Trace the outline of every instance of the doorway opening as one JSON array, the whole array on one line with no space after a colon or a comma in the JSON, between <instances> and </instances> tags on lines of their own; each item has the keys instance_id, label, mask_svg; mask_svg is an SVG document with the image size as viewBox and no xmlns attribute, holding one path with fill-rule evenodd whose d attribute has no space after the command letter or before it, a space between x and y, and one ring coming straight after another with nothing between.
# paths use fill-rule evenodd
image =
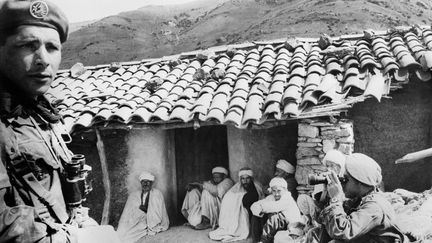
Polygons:
<instances>
[{"instance_id":1,"label":"doorway opening","mask_svg":"<svg viewBox=\"0 0 432 243\"><path fill-rule=\"evenodd\" d=\"M178 215L176 223L180 223L186 221L180 213L181 208L186 192L185 188L189 182L201 182L209 180L212 176L211 171L215 166L222 166L229 170L228 148L227 141L227 130L225 126L206 126L195 130L191 128L175 129L175 151L178 203L177 208Z\"/></svg>"}]
</instances>

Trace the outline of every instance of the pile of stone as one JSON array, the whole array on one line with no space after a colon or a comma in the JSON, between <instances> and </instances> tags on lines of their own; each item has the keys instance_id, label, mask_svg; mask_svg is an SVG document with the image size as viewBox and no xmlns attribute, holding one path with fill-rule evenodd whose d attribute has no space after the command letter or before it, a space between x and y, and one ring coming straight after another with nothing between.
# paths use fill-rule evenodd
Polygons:
<instances>
[{"instance_id":1,"label":"pile of stone","mask_svg":"<svg viewBox=\"0 0 432 243\"><path fill-rule=\"evenodd\" d=\"M317 174L326 171L325 167L321 162L326 152L332 149L337 149L346 154L352 153L354 145L354 141L353 124L351 120L341 120L333 121L316 119L312 120L304 119L298 126L298 146L296 154L297 162L296 174L295 177L299 185L297 189L300 193L309 193L313 190L312 186L308 185L308 174Z\"/></svg>"},{"instance_id":2,"label":"pile of stone","mask_svg":"<svg viewBox=\"0 0 432 243\"><path fill-rule=\"evenodd\" d=\"M397 224L402 231L416 240L420 242L432 242L432 190L427 190L421 193L416 193L401 189L397 189L392 192L385 193L387 198L391 203L397 214Z\"/></svg>"}]
</instances>

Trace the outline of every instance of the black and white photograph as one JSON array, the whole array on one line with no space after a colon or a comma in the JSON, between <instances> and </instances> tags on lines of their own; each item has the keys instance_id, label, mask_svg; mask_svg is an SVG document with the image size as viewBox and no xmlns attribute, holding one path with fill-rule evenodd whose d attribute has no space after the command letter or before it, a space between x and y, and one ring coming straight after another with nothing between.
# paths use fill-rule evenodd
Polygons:
<instances>
[{"instance_id":1,"label":"black and white photograph","mask_svg":"<svg viewBox=\"0 0 432 243\"><path fill-rule=\"evenodd\" d=\"M432 243L432 0L72 0L0 0L0 243L344 243Z\"/></svg>"}]
</instances>

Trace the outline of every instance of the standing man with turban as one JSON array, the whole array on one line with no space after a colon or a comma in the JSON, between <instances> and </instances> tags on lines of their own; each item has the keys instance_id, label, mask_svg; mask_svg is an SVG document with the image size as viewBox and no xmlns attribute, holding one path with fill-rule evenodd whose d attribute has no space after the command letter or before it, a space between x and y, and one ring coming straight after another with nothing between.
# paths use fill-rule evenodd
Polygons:
<instances>
[{"instance_id":1,"label":"standing man with turban","mask_svg":"<svg viewBox=\"0 0 432 243\"><path fill-rule=\"evenodd\" d=\"M228 171L222 167L215 167L212 171L212 179L203 183L190 183L187 187L187 192L183 203L181 212L188 221L188 222L193 228L198 230L210 228L210 227L215 228L218 220L221 202L226 192L232 187L234 183L228 176Z\"/></svg>"},{"instance_id":2,"label":"standing man with turban","mask_svg":"<svg viewBox=\"0 0 432 243\"><path fill-rule=\"evenodd\" d=\"M239 180L225 195L222 201L218 224L219 228L209 233L209 239L227 242L232 241L242 240L248 237L250 230L250 206L256 201L264 197L264 196L261 184L254 180L253 173L250 168L242 168L239 172Z\"/></svg>"},{"instance_id":3,"label":"standing man with turban","mask_svg":"<svg viewBox=\"0 0 432 243\"><path fill-rule=\"evenodd\" d=\"M96 226L84 229L76 227L87 225L77 220L83 214L83 210L65 199L66 194L61 182L66 180L65 168L71 161L72 153L68 150L62 135L68 136L59 113L49 102L44 95L48 90L57 73L61 60L62 44L67 40L69 23L64 14L56 5L44 0L0 0L0 242L115 242L116 235L112 228ZM83 196L77 193L72 196Z\"/></svg>"},{"instance_id":4,"label":"standing man with turban","mask_svg":"<svg viewBox=\"0 0 432 243\"><path fill-rule=\"evenodd\" d=\"M296 235L300 232L303 225L301 215L296 203L287 189L287 183L283 178L275 177L270 181L269 185L271 189L271 194L264 199L258 201L252 204L251 209L254 216L253 221L258 220L264 223L262 227L253 227L253 230L257 230L257 232L252 232L253 243L260 241L264 243L273 242L274 237L278 231L288 231L285 233Z\"/></svg>"},{"instance_id":5,"label":"standing man with turban","mask_svg":"<svg viewBox=\"0 0 432 243\"><path fill-rule=\"evenodd\" d=\"M331 238L343 242L377 242L381 243L394 242L404 242L404 236L396 226L395 221L396 216L392 206L383 196L377 188L382 179L381 169L377 162L366 155L359 153L355 153L347 156L345 166L346 168L344 173L345 179L342 185L338 177L337 173L333 171L328 177L329 182L326 189L330 198L330 204L321 213L323 224ZM352 200L349 205L342 206L344 195Z\"/></svg>"},{"instance_id":6,"label":"standing man with turban","mask_svg":"<svg viewBox=\"0 0 432 243\"><path fill-rule=\"evenodd\" d=\"M154 235L169 228L169 220L165 205L164 199L162 193L157 189L152 187L155 180L154 176L148 172L142 172L139 177L141 185L141 190L133 192L129 196L119 222L118 233L121 239L126 243L142 242L143 238L148 235Z\"/></svg>"},{"instance_id":7,"label":"standing man with turban","mask_svg":"<svg viewBox=\"0 0 432 243\"><path fill-rule=\"evenodd\" d=\"M282 160L278 160L275 167L275 171L274 176L276 177L280 177L286 180L287 184L288 191L290 192L292 197L296 200L298 195L297 189L296 189L298 184L295 178L295 168L292 164L285 160L281 159Z\"/></svg>"}]
</instances>

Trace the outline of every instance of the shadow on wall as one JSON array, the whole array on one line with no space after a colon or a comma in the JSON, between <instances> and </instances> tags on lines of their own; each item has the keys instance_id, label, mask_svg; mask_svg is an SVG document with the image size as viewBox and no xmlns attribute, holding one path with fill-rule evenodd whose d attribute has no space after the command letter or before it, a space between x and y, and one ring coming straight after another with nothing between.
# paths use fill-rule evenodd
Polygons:
<instances>
[{"instance_id":1,"label":"shadow on wall","mask_svg":"<svg viewBox=\"0 0 432 243\"><path fill-rule=\"evenodd\" d=\"M432 84L429 82L426 83L413 80L402 89L392 93L392 99L384 99L379 103L373 99L369 99L362 103L357 104L349 113L349 117L354 121L355 145L354 152L362 152L372 157L381 165L382 169L384 184L387 191L391 191L397 188L402 188L417 192L423 191L431 187L432 160L428 159L423 161L412 164L401 164L395 165L394 161L407 153L416 151L427 148L432 147L432 94Z\"/></svg>"},{"instance_id":2,"label":"shadow on wall","mask_svg":"<svg viewBox=\"0 0 432 243\"><path fill-rule=\"evenodd\" d=\"M124 179L127 175L126 165L127 145L125 141L127 132L122 130L105 130L100 134L104 143L109 173L111 189L110 212L110 217L109 224L116 227L126 201L128 194L126 184ZM94 218L97 222L101 222L103 206L104 205L105 193L102 178L101 164L96 145L96 137L94 131L90 131L73 137L73 142L68 147L75 153L85 154L86 159L86 163L92 167L92 172L91 176L93 188L83 205L90 208L90 216Z\"/></svg>"}]
</instances>

